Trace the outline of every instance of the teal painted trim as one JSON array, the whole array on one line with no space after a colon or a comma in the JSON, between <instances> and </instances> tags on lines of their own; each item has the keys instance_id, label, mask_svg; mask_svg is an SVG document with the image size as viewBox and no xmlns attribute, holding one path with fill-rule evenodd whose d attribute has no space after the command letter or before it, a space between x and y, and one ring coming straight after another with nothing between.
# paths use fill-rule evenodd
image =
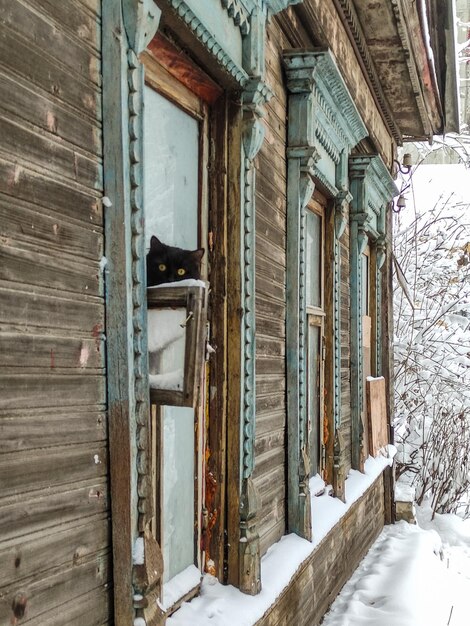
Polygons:
<instances>
[{"instance_id":1,"label":"teal painted trim","mask_svg":"<svg viewBox=\"0 0 470 626\"><path fill-rule=\"evenodd\" d=\"M222 5L226 10L228 15L233 21L235 25L239 27L242 34L247 35L250 30L250 12L244 4L244 3L239 0L220 0Z\"/></svg>"},{"instance_id":2,"label":"teal painted trim","mask_svg":"<svg viewBox=\"0 0 470 626\"><path fill-rule=\"evenodd\" d=\"M152 0L122 0L122 5L124 26L126 31L129 48L138 54L144 50L153 37L158 28L161 15L161 11Z\"/></svg>"},{"instance_id":3,"label":"teal painted trim","mask_svg":"<svg viewBox=\"0 0 470 626\"><path fill-rule=\"evenodd\" d=\"M248 80L249 77L247 73L223 48L223 42L219 42L216 37L212 34L198 17L194 13L184 0L168 0L169 4L176 12L180 18L215 59L226 72L233 77L242 88Z\"/></svg>"},{"instance_id":4,"label":"teal painted trim","mask_svg":"<svg viewBox=\"0 0 470 626\"><path fill-rule=\"evenodd\" d=\"M144 71L134 51L129 50L127 57L128 63L127 73L129 92L129 154L131 187L130 192L131 223L132 286L135 395L135 408L138 482L137 487L139 519L139 532L143 533L153 514L153 500L151 496L150 461L149 417L150 413L148 374L147 315L146 260L143 196L143 113Z\"/></svg>"},{"instance_id":5,"label":"teal painted trim","mask_svg":"<svg viewBox=\"0 0 470 626\"><path fill-rule=\"evenodd\" d=\"M311 508L309 486L310 465L308 455L307 384L307 318L305 297L306 293L306 207L314 191L313 175L318 155L314 145L315 135L313 103L314 66L308 56L291 52L284 58L289 94L288 108L289 118L288 136L287 209L286 341L287 395L287 482L288 530L311 541Z\"/></svg>"},{"instance_id":6,"label":"teal painted trim","mask_svg":"<svg viewBox=\"0 0 470 626\"><path fill-rule=\"evenodd\" d=\"M243 173L242 186L242 228L241 239L243 248L241 252L242 266L242 294L243 310L242 333L242 360L243 366L241 396L242 403L241 428L241 479L248 479L253 473L255 462L254 452L256 425L256 353L255 276L256 250L255 246L256 236L256 172L254 160L262 145L265 134L265 128L262 121L263 105L272 93L267 85L262 81L254 78L247 82L247 90L242 93L243 108L242 143L242 169Z\"/></svg>"},{"instance_id":7,"label":"teal painted trim","mask_svg":"<svg viewBox=\"0 0 470 626\"><path fill-rule=\"evenodd\" d=\"M102 29L103 51L103 148L104 192L112 204L106 208L104 219L105 237L105 255L107 259L106 285L107 369L112 519L115 572L114 580L116 613L120 624L131 623L134 617L132 579L132 550L135 540L149 522L151 497L148 461L148 423L149 419L147 365L145 255L143 240L142 174L142 116L143 70L132 47L145 45L157 29L160 10L148 0L132 3L103 1Z\"/></svg>"},{"instance_id":8,"label":"teal painted trim","mask_svg":"<svg viewBox=\"0 0 470 626\"><path fill-rule=\"evenodd\" d=\"M341 333L341 240L346 228L350 201L352 196L346 189L337 193L335 199L335 233L333 247L334 266L333 277L333 346L334 354L333 373L334 397L333 402L334 426L335 434L340 430L342 413L341 406L341 350L342 346ZM346 153L343 153L337 173L339 181L338 184L343 185L343 162L346 157Z\"/></svg>"},{"instance_id":9,"label":"teal painted trim","mask_svg":"<svg viewBox=\"0 0 470 626\"><path fill-rule=\"evenodd\" d=\"M362 187L353 195L352 208L353 212L365 212L369 220L368 228L373 240L385 233L385 215L387 206L391 199L399 193L390 173L379 155L356 155L349 158L349 171L351 180L357 178L362 180Z\"/></svg>"},{"instance_id":10,"label":"teal painted trim","mask_svg":"<svg viewBox=\"0 0 470 626\"><path fill-rule=\"evenodd\" d=\"M289 6L299 4L304 0L263 0L268 7L271 14L275 14L280 12L284 10Z\"/></svg>"},{"instance_id":11,"label":"teal painted trim","mask_svg":"<svg viewBox=\"0 0 470 626\"><path fill-rule=\"evenodd\" d=\"M355 216L351 215L350 230L350 334L351 338L350 349L351 384L351 400L352 468L361 470L361 455L363 432L362 414L364 393L363 388L363 334L362 319L363 315L362 306L363 273L362 268L362 254L367 244L367 236L364 230L363 213L360 218L355 220Z\"/></svg>"},{"instance_id":12,"label":"teal painted trim","mask_svg":"<svg viewBox=\"0 0 470 626\"><path fill-rule=\"evenodd\" d=\"M243 272L242 281L243 320L242 325L242 360L243 366L242 389L242 452L241 456L242 468L241 478L246 479L252 475L254 468L255 425L256 379L256 343L255 339L256 329L255 304L255 257L256 253L255 244L256 227L255 220L255 170L250 156L254 157L254 151L252 142L261 142L265 134L260 129L259 122L253 121L252 127L245 126L244 138L244 199L242 229L242 240L243 244L242 259Z\"/></svg>"},{"instance_id":13,"label":"teal painted trim","mask_svg":"<svg viewBox=\"0 0 470 626\"><path fill-rule=\"evenodd\" d=\"M352 443L352 463L354 468L360 469L363 427L361 415L364 395L363 382L362 297L362 271L361 254L368 241L375 248L377 263L375 279L376 283L376 308L374 312L375 321L376 347L375 374L380 376L382 356L382 327L381 312L382 274L380 270L385 260L385 231L387 206L391 199L398 191L388 170L379 155L356 156L349 157L349 170L352 195L350 222L350 273L351 307L350 319L351 323L351 421Z\"/></svg>"}]
</instances>

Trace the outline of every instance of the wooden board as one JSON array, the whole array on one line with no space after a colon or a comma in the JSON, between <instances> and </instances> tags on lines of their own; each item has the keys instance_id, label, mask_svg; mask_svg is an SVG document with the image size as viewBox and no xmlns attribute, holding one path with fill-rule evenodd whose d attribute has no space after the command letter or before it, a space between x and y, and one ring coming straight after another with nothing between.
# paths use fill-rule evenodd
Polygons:
<instances>
[{"instance_id":1,"label":"wooden board","mask_svg":"<svg viewBox=\"0 0 470 626\"><path fill-rule=\"evenodd\" d=\"M387 419L386 398L385 379L382 377L374 379L369 379L366 381L367 397L367 409L369 440L369 453L375 457L380 452L378 451L389 443Z\"/></svg>"}]
</instances>

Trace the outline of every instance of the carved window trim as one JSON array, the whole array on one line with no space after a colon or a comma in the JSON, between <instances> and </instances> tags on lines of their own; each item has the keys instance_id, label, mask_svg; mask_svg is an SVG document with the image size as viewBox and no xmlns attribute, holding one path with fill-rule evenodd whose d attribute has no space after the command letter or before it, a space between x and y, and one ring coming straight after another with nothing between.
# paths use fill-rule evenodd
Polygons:
<instances>
[{"instance_id":1,"label":"carved window trim","mask_svg":"<svg viewBox=\"0 0 470 626\"><path fill-rule=\"evenodd\" d=\"M333 381L328 381L334 390L328 402L331 413L330 439L327 452L327 476L332 480L336 495L344 497L344 473L342 469L342 440L340 436L341 402L340 240L347 224L348 206L351 196L348 190L348 157L352 148L367 135L367 131L330 51L326 49L300 50L285 50L284 58L289 96L288 164L287 305L287 319L286 338L287 343L288 409L288 526L290 530L311 539L310 502L308 480L309 470L305 465L305 437L306 427L304 343L305 333L305 307L303 301L304 281L304 245L303 240L305 207L317 183L332 200L333 225L332 229L334 266L332 276L332 295L333 341L327 359L331 360L327 371L332 373Z\"/></svg>"},{"instance_id":2,"label":"carved window trim","mask_svg":"<svg viewBox=\"0 0 470 626\"><path fill-rule=\"evenodd\" d=\"M385 261L386 239L386 214L388 204L398 191L388 170L379 155L354 155L349 157L349 172L352 197L350 209L350 279L351 301L350 315L351 331L351 419L352 441L352 466L356 469L363 470L363 466L366 446L363 440L364 426L361 416L364 400L362 319L363 315L361 294L363 278L363 270L361 256L368 245L371 251L370 275L373 297L371 304L372 316L372 368L374 377L382 374L382 318L381 311L382 289L382 268Z\"/></svg>"}]
</instances>

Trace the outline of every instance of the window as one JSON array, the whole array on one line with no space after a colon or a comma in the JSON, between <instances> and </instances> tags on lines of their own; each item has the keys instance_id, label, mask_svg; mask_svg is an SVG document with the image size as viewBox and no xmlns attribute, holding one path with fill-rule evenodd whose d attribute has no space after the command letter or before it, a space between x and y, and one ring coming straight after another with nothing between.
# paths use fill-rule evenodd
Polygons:
<instances>
[{"instance_id":1,"label":"window","mask_svg":"<svg viewBox=\"0 0 470 626\"><path fill-rule=\"evenodd\" d=\"M324 326L325 314L324 291L324 210L320 203L312 199L306 209L306 289L307 339L306 343L307 357L307 392L308 398L307 405L309 450L311 474L320 473L324 466L322 439L324 395L323 391L324 371Z\"/></svg>"},{"instance_id":2,"label":"window","mask_svg":"<svg viewBox=\"0 0 470 626\"><path fill-rule=\"evenodd\" d=\"M144 181L145 231L147 249L153 234L167 245L193 250L203 246L207 250L207 177L208 107L200 98L173 77L149 55L145 55L146 83L144 94ZM204 414L205 398L201 393L196 408L165 405L152 405L152 438L155 463L156 505L155 535L161 546L164 559L164 584L189 567L196 584L201 566L201 528L203 489ZM207 278L207 262L204 258L202 269L203 278ZM167 605L164 585L163 602Z\"/></svg>"}]
</instances>

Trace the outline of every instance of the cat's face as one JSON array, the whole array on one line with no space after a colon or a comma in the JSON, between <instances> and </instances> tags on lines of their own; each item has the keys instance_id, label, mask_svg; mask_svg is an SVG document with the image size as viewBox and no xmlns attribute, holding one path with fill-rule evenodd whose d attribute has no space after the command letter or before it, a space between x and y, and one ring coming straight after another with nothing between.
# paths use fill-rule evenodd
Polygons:
<instances>
[{"instance_id":1,"label":"cat's face","mask_svg":"<svg viewBox=\"0 0 470 626\"><path fill-rule=\"evenodd\" d=\"M205 249L190 251L175 247L169 246L163 243L156 237L152 236L150 244L150 249L147 255L147 285L152 286L164 283L179 281L189 279L201 279L200 266Z\"/></svg>"}]
</instances>

